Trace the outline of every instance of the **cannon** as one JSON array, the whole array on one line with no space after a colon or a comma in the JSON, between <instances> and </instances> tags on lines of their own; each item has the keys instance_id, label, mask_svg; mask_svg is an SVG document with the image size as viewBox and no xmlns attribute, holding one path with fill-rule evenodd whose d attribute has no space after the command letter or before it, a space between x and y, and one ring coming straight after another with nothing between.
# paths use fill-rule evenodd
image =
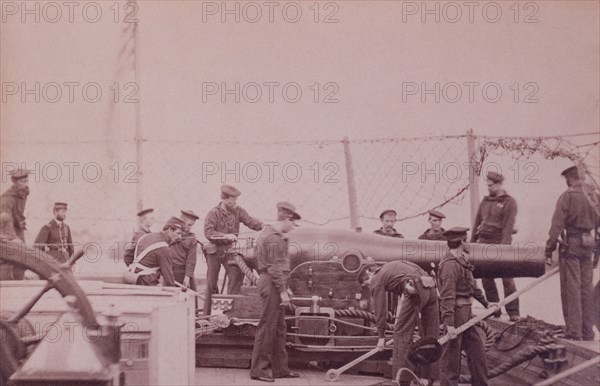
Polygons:
<instances>
[{"instance_id":1,"label":"cannon","mask_svg":"<svg viewBox=\"0 0 600 386\"><path fill-rule=\"evenodd\" d=\"M295 311L287 316L288 324L288 345L291 350L296 350L295 358L303 357L298 352L311 353L305 357L313 360L321 355L324 359L334 351L340 360L353 358L373 348L376 342L374 322L368 289L359 285L358 276L367 264L382 264L396 260L408 260L435 274L438 264L447 251L446 241L412 240L393 238L338 229L299 227L288 233L290 266L289 285L294 294L292 301L296 306ZM256 324L260 315L260 298L251 287L243 287L241 295L220 294L212 297L211 314L226 315L238 321L222 331L197 337L199 365L228 365L216 357L226 346L231 335L231 350L237 350L236 360L240 367L249 365L241 359L247 354L239 335L248 337L246 350L252 345L252 326ZM475 277L539 277L545 273L545 262L542 248L534 243L520 244L508 245L467 244L470 262L475 266ZM240 265L251 284L257 278L250 268L255 265L256 244L252 241L243 247L234 247L229 250L238 257L228 263ZM398 299L390 295L388 301L389 318L388 322L391 331ZM374 357L381 362L389 357L389 351L385 351ZM208 348L217 342L220 349L211 352Z\"/></svg>"}]
</instances>

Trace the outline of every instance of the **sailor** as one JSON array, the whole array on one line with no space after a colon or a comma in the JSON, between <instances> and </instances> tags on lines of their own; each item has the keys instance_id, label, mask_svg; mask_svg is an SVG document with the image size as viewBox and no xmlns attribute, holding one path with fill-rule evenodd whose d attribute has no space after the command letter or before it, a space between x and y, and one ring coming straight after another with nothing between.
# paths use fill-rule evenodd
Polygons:
<instances>
[{"instance_id":1,"label":"sailor","mask_svg":"<svg viewBox=\"0 0 600 386\"><path fill-rule=\"evenodd\" d=\"M184 223L183 234L180 240L171 244L170 247L173 252L173 274L176 281L193 290L196 291L196 285L194 275L197 259L197 240L194 233L190 232L192 227L199 218L192 210L181 210L181 214L180 218Z\"/></svg>"},{"instance_id":2,"label":"sailor","mask_svg":"<svg viewBox=\"0 0 600 386\"><path fill-rule=\"evenodd\" d=\"M133 234L131 243L127 244L124 255L124 263L128 266L133 262L135 246L136 246L137 242L141 236L151 233L151 228L155 221L153 214L154 209L150 208L140 210L137 214L138 223L137 224Z\"/></svg>"},{"instance_id":3,"label":"sailor","mask_svg":"<svg viewBox=\"0 0 600 386\"><path fill-rule=\"evenodd\" d=\"M64 222L67 214L67 203L61 202L55 202L53 209L54 218L48 223L42 226L35 240L35 246L53 256L58 263L65 263L70 259L74 251L74 247L70 227Z\"/></svg>"},{"instance_id":4,"label":"sailor","mask_svg":"<svg viewBox=\"0 0 600 386\"><path fill-rule=\"evenodd\" d=\"M158 285L162 276L164 286L175 286L174 281L172 262L174 258L173 251L169 248L169 244L176 242L180 239L184 231L185 223L180 219L172 216L165 224L161 232L151 233L146 234L140 237L135 248L134 260L132 264L129 268L133 273L139 275L135 284L141 285L154 286Z\"/></svg>"},{"instance_id":5,"label":"sailor","mask_svg":"<svg viewBox=\"0 0 600 386\"><path fill-rule=\"evenodd\" d=\"M221 185L221 202L209 211L205 218L204 229L205 236L210 242L205 251L207 266L207 286L205 294L204 313L209 315L211 300L211 295L218 292L218 277L221 265L225 267L228 282L227 289L227 294L240 294L243 281L243 273L234 261L232 253L228 253L228 249L233 246L239 233L241 223L253 230L260 231L264 225L261 221L250 216L246 210L236 204L237 199L242 193L236 188L229 185Z\"/></svg>"},{"instance_id":6,"label":"sailor","mask_svg":"<svg viewBox=\"0 0 600 386\"><path fill-rule=\"evenodd\" d=\"M288 255L288 242L286 234L295 228L293 222L288 218L279 220L271 225L266 225L257 240L256 251L258 270L260 275L257 286L262 302L261 316L256 334L252 356L250 375L252 379L268 382L273 382L275 378L296 378L300 375L289 370L288 363L288 357L285 345L286 337L285 308L291 308L290 297L287 284L290 267L290 261ZM279 211L283 210L290 213L292 217L300 218L292 204L280 202L277 206Z\"/></svg>"},{"instance_id":7,"label":"sailor","mask_svg":"<svg viewBox=\"0 0 600 386\"><path fill-rule=\"evenodd\" d=\"M552 252L557 249L558 238L565 230L566 236L562 235L563 245L559 251L559 266L561 297L563 314L566 325L565 338L573 340L593 340L594 334L592 327L595 319L593 308L592 292L593 268L592 256L596 242L592 233L592 229L597 229L599 225L598 208L599 198L597 193L588 192L588 199L576 166L572 166L561 173L565 178L568 189L559 196L553 216L545 251L546 258L551 260ZM590 200L596 201L591 204Z\"/></svg>"},{"instance_id":8,"label":"sailor","mask_svg":"<svg viewBox=\"0 0 600 386\"><path fill-rule=\"evenodd\" d=\"M374 231L374 233L379 235L398 238L405 238L402 234L398 233L394 227L397 220L396 219L397 214L395 210L391 209L383 211L380 215L380 219L382 224L381 228Z\"/></svg>"},{"instance_id":9,"label":"sailor","mask_svg":"<svg viewBox=\"0 0 600 386\"><path fill-rule=\"evenodd\" d=\"M27 197L29 194L28 177L30 171L20 168L10 173L13 185L0 196L0 215L3 219L2 238L6 240L25 242L24 233L26 229L26 219L24 213ZM24 268L2 264L2 268L1 279L14 280L22 280L24 276Z\"/></svg>"},{"instance_id":10,"label":"sailor","mask_svg":"<svg viewBox=\"0 0 600 386\"><path fill-rule=\"evenodd\" d=\"M428 212L429 216L428 220L431 226L431 227L418 237L418 239L431 240L445 240L444 236L442 235L445 230L441 226L442 221L446 216L442 213L436 210L429 210Z\"/></svg>"},{"instance_id":11,"label":"sailor","mask_svg":"<svg viewBox=\"0 0 600 386\"><path fill-rule=\"evenodd\" d=\"M466 352L473 386L487 385L487 368L484 344L480 333L473 327L466 330L461 335L457 335L456 329L471 319L471 303L473 297L486 308L490 306L483 293L478 287L472 273L473 267L468 261L468 256L462 244L466 238L468 228L455 227L443 232L450 250L441 260L438 271L438 278L440 297L440 311L442 326L442 330L452 338L444 347L440 363L441 386L458 385L460 375L461 349Z\"/></svg>"},{"instance_id":12,"label":"sailor","mask_svg":"<svg viewBox=\"0 0 600 386\"><path fill-rule=\"evenodd\" d=\"M276 203L277 213L277 220L280 221L287 219L293 222L302 218L296 211L296 207L291 203L286 201Z\"/></svg>"},{"instance_id":13,"label":"sailor","mask_svg":"<svg viewBox=\"0 0 600 386\"><path fill-rule=\"evenodd\" d=\"M367 266L359 276L359 284L369 287L376 317L376 324L379 334L378 347L384 348L387 313L387 292L399 295L404 295L400 311L394 327L394 337L392 379L396 379L396 375L400 368L409 367L407 359L409 350L412 344L414 330L419 322L419 313L421 318L421 325L423 337L437 339L439 331L439 315L437 294L434 279L418 266L411 262L398 260L387 263L380 267L373 265ZM400 380L400 384L408 386L410 381L406 374ZM439 379L438 373L428 372L427 376L431 379Z\"/></svg>"},{"instance_id":14,"label":"sailor","mask_svg":"<svg viewBox=\"0 0 600 386\"><path fill-rule=\"evenodd\" d=\"M515 199L506 193L502 185L504 178L502 175L490 170L487 174L487 184L489 195L484 197L478 209L474 226L474 231L471 238L471 242L475 242L489 244L511 244L513 233L516 233L514 229L517 207ZM494 278L482 278L482 283L487 299L492 302L498 302L499 298L498 291L495 283ZM518 298L504 306L511 321L515 322L519 320L519 300ZM514 278L502 278L505 298L517 290ZM495 317L501 317L501 311L497 310L493 315Z\"/></svg>"}]
</instances>

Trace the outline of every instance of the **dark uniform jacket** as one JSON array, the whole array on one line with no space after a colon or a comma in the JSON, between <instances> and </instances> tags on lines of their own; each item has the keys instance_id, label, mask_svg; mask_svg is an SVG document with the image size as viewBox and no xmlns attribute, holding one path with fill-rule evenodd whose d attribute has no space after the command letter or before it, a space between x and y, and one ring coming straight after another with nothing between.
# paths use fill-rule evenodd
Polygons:
<instances>
[{"instance_id":1,"label":"dark uniform jacket","mask_svg":"<svg viewBox=\"0 0 600 386\"><path fill-rule=\"evenodd\" d=\"M181 267L185 267L185 277L193 277L197 260L197 241L194 233L189 232L184 234L180 240L170 245L170 247L173 252L173 266Z\"/></svg>"},{"instance_id":2,"label":"dark uniform jacket","mask_svg":"<svg viewBox=\"0 0 600 386\"><path fill-rule=\"evenodd\" d=\"M384 236L399 238L403 238L405 237L401 234L397 232L395 228L392 228L392 233L388 233L384 231L383 227L382 227L379 229L374 231L373 233Z\"/></svg>"},{"instance_id":3,"label":"dark uniform jacket","mask_svg":"<svg viewBox=\"0 0 600 386\"><path fill-rule=\"evenodd\" d=\"M150 268L160 267L160 275L162 275L164 281L164 285L169 286L175 286L172 266L173 256L172 250L168 247L160 247L160 248L153 250L147 254L137 264ZM141 255L146 248L153 244L161 241L169 244L170 240L164 232L148 233L138 241L137 256ZM140 271L137 268L136 271Z\"/></svg>"},{"instance_id":4,"label":"dark uniform jacket","mask_svg":"<svg viewBox=\"0 0 600 386\"><path fill-rule=\"evenodd\" d=\"M575 235L585 233L587 233L598 226L598 216L584 192L581 182L574 184L559 196L553 216L547 245L556 245L558 237L565 228L567 233ZM598 196L594 199L598 202Z\"/></svg>"},{"instance_id":5,"label":"dark uniform jacket","mask_svg":"<svg viewBox=\"0 0 600 386\"><path fill-rule=\"evenodd\" d=\"M386 322L387 318L387 297L386 292L391 292L400 295L403 293L405 283L409 280L415 280L423 276L428 276L426 272L414 263L406 261L394 261L385 264L377 271L371 280L370 285L370 290L376 317L376 325L378 329L380 337L384 337L384 333L387 326Z\"/></svg>"},{"instance_id":6,"label":"dark uniform jacket","mask_svg":"<svg viewBox=\"0 0 600 386\"><path fill-rule=\"evenodd\" d=\"M26 229L26 223L24 213L27 198L27 194L17 192L15 184L0 196L0 213L7 213L10 217L10 221L12 222L12 226L7 227L6 231L7 233L7 238L11 239L18 238L24 241L24 232Z\"/></svg>"},{"instance_id":7,"label":"dark uniform jacket","mask_svg":"<svg viewBox=\"0 0 600 386\"><path fill-rule=\"evenodd\" d=\"M284 234L277 232L271 225L266 225L257 240L256 249L258 273L268 273L273 284L279 293L285 292L287 288L287 282L290 269L290 261L288 255L288 241Z\"/></svg>"},{"instance_id":8,"label":"dark uniform jacket","mask_svg":"<svg viewBox=\"0 0 600 386\"><path fill-rule=\"evenodd\" d=\"M74 249L70 228L68 225L63 222L58 222L55 218L48 223L42 226L35 240L36 247L46 251L58 261L61 262L66 262L73 255Z\"/></svg>"},{"instance_id":9,"label":"dark uniform jacket","mask_svg":"<svg viewBox=\"0 0 600 386\"><path fill-rule=\"evenodd\" d=\"M137 243L141 236L151 233L150 231L140 227L134 232L132 237L132 241L126 245L124 256L124 261L127 266L131 265L134 259L135 247Z\"/></svg>"},{"instance_id":10,"label":"dark uniform jacket","mask_svg":"<svg viewBox=\"0 0 600 386\"><path fill-rule=\"evenodd\" d=\"M446 240L446 236L443 236L443 232L446 231L442 228L441 227L440 231L435 231L431 228L429 228L422 234L418 237L418 239L431 240Z\"/></svg>"},{"instance_id":11,"label":"dark uniform jacket","mask_svg":"<svg viewBox=\"0 0 600 386\"><path fill-rule=\"evenodd\" d=\"M240 228L240 222L249 228L257 231L262 229L263 225L261 221L250 216L244 208L237 206L233 212L226 210L221 203L209 211L205 218L204 229L205 237L216 245L218 251L226 251L233 243L228 241L214 240L214 237L224 236L226 234L233 234L238 235Z\"/></svg>"},{"instance_id":12,"label":"dark uniform jacket","mask_svg":"<svg viewBox=\"0 0 600 386\"><path fill-rule=\"evenodd\" d=\"M489 304L480 288L477 285L472 273L473 267L465 258L465 256L455 257L448 251L447 255L441 260L438 271L438 278L440 297L440 307L441 321L447 326L459 327L454 325L454 309L457 304L457 298L469 299L473 297L481 303L486 309Z\"/></svg>"},{"instance_id":13,"label":"dark uniform jacket","mask_svg":"<svg viewBox=\"0 0 600 386\"><path fill-rule=\"evenodd\" d=\"M479 238L490 239L496 240L500 244L511 244L517 209L517 205L515 200L503 190L494 196L485 196L478 209L474 226L474 231L471 238L471 242L477 242Z\"/></svg>"}]
</instances>

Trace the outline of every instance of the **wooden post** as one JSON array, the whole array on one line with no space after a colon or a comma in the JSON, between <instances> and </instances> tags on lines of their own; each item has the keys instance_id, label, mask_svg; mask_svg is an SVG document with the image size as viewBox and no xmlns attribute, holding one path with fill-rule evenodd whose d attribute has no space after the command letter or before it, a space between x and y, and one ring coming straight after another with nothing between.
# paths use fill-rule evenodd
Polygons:
<instances>
[{"instance_id":1,"label":"wooden post","mask_svg":"<svg viewBox=\"0 0 600 386\"><path fill-rule=\"evenodd\" d=\"M470 205L471 221L471 232L475 231L473 227L480 200L479 195L479 177L477 171L482 165L478 165L478 161L475 144L474 134L472 129L467 130L467 146L468 156L469 178L470 185L469 186Z\"/></svg>"},{"instance_id":2,"label":"wooden post","mask_svg":"<svg viewBox=\"0 0 600 386\"><path fill-rule=\"evenodd\" d=\"M137 169L136 200L137 210L139 211L143 209L143 157L142 151L143 135L141 121L141 112L140 99L134 104L135 118L135 133L134 140L136 148L136 171ZM133 27L134 29L134 73L135 84L139 89L140 83L140 71L139 48L139 22L136 22Z\"/></svg>"},{"instance_id":3,"label":"wooden post","mask_svg":"<svg viewBox=\"0 0 600 386\"><path fill-rule=\"evenodd\" d=\"M355 181L350 150L350 147L348 137L344 137L343 141L345 160L345 164L347 177L348 193L349 202L350 224L351 229L356 230L360 227L359 219L358 214L358 204Z\"/></svg>"}]
</instances>

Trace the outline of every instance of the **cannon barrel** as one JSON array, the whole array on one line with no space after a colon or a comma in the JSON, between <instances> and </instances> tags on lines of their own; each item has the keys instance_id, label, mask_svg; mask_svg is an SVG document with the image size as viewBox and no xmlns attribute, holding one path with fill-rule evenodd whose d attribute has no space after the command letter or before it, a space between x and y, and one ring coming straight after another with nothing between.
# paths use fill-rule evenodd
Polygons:
<instances>
[{"instance_id":1,"label":"cannon barrel","mask_svg":"<svg viewBox=\"0 0 600 386\"><path fill-rule=\"evenodd\" d=\"M438 264L448 249L445 241L414 240L394 238L368 233L359 233L349 230L306 227L299 227L289 233L289 254L292 268L309 261L330 261L338 259L346 271L358 271L361 265L371 260L377 263L383 263L396 260L407 260L417 264L427 271L431 270L431 263ZM468 245L470 252L468 259L475 267L474 272L475 277L538 277L545 273L544 249L535 243L531 242L522 245L515 243L507 245L473 243ZM254 248L246 248L236 251L249 258L254 257Z\"/></svg>"}]
</instances>

